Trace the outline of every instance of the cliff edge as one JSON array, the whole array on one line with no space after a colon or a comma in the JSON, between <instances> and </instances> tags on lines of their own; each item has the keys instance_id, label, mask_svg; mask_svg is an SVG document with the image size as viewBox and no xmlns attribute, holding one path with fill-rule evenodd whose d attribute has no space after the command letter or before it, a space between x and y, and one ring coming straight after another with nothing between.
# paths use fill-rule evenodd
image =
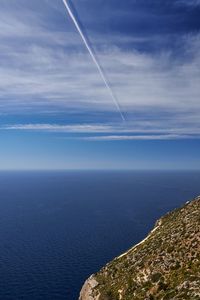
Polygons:
<instances>
[{"instance_id":1,"label":"cliff edge","mask_svg":"<svg viewBox=\"0 0 200 300\"><path fill-rule=\"evenodd\" d=\"M80 294L79 300L173 300L177 299L182 300L200 300L200 196L185 204L182 208L172 211L157 221L154 228L144 240L132 248L109 263L97 273L91 276L85 283Z\"/></svg>"}]
</instances>

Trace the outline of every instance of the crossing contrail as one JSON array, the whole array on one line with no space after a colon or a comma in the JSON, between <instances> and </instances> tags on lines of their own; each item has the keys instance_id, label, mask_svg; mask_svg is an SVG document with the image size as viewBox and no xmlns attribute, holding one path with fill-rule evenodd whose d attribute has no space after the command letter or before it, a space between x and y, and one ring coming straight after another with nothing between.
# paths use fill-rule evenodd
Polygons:
<instances>
[{"instance_id":1,"label":"crossing contrail","mask_svg":"<svg viewBox=\"0 0 200 300\"><path fill-rule=\"evenodd\" d=\"M112 89L109 84L103 71L103 70L99 64L96 57L91 48L83 32L80 27L80 26L73 13L68 3L67 4L67 0L62 0L75 26L83 41L87 49L101 76L105 85L107 88L116 107L123 121L125 121L125 119L122 112L121 111L119 104L114 94Z\"/></svg>"}]
</instances>

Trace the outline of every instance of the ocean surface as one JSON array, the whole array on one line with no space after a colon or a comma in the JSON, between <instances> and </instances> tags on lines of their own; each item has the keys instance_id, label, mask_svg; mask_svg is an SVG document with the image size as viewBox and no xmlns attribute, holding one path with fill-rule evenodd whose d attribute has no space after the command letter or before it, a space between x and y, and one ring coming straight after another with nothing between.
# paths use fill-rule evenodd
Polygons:
<instances>
[{"instance_id":1,"label":"ocean surface","mask_svg":"<svg viewBox=\"0 0 200 300\"><path fill-rule=\"evenodd\" d=\"M144 238L159 217L190 199L200 194L200 172L146 172L142 171L134 172L119 172L72 171L68 172L0 172L0 299L16 300L20 299L33 300L44 300L48 299L57 300L77 300L81 286L86 278L101 267L107 262L120 254Z\"/></svg>"}]
</instances>

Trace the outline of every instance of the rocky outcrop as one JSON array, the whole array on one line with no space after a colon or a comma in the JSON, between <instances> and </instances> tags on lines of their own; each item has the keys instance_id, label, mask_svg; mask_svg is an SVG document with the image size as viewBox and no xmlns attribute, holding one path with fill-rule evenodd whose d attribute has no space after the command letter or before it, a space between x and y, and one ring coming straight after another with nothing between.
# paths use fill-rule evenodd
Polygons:
<instances>
[{"instance_id":1,"label":"rocky outcrop","mask_svg":"<svg viewBox=\"0 0 200 300\"><path fill-rule=\"evenodd\" d=\"M98 300L98 295L94 296L94 293L93 292L95 288L98 284L98 283L95 278L93 274L89 279L87 279L83 286L81 291L80 294L79 300Z\"/></svg>"},{"instance_id":2,"label":"rocky outcrop","mask_svg":"<svg viewBox=\"0 0 200 300\"><path fill-rule=\"evenodd\" d=\"M109 263L97 273L91 276L85 283L81 291L79 300L176 300L200 300L200 196L187 203L181 208L169 213L156 222L155 227L144 240L132 248Z\"/></svg>"}]
</instances>

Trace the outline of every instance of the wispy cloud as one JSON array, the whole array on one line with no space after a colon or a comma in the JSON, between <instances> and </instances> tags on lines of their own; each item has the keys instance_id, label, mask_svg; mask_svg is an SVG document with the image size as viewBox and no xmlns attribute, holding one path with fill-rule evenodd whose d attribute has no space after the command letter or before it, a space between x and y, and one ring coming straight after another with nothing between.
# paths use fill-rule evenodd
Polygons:
<instances>
[{"instance_id":1,"label":"wispy cloud","mask_svg":"<svg viewBox=\"0 0 200 300\"><path fill-rule=\"evenodd\" d=\"M122 141L141 140L168 140L185 139L192 138L192 137L185 135L174 135L171 134L167 135L124 135L98 136L94 136L80 138L83 140L92 141Z\"/></svg>"},{"instance_id":2,"label":"wispy cloud","mask_svg":"<svg viewBox=\"0 0 200 300\"><path fill-rule=\"evenodd\" d=\"M92 111L114 112L113 105L103 83L87 52L84 48L78 35L69 22L65 27L53 27L47 18L37 10L33 14L27 5L25 14L20 14L20 10L7 10L2 8L0 15L0 57L1 61L0 70L0 108L2 113L6 112L15 113L17 109L22 115L28 108L37 113L55 109L59 112L81 111L85 110ZM200 91L199 87L200 69L200 34L184 34L180 37L183 47L184 55L175 55L171 49L162 49L156 53L134 50L134 42L138 41L138 37L127 35L117 37L124 43L132 43L133 47L125 49L116 45L116 35L110 34L108 44L100 32L95 34L96 51L123 110L129 117L128 122L124 125L108 124L78 124L74 125L44 124L19 124L3 127L12 130L32 130L66 132L98 133L143 132L145 137L147 132L162 133L170 136L180 134L199 133L200 119ZM66 24L65 14L60 14L59 18ZM197 5L199 1L187 1ZM167 118L161 115L167 113ZM141 35L140 40L146 39ZM156 44L155 39L151 42Z\"/></svg>"},{"instance_id":3,"label":"wispy cloud","mask_svg":"<svg viewBox=\"0 0 200 300\"><path fill-rule=\"evenodd\" d=\"M15 124L3 126L0 127L0 130L19 131L32 131L43 132L62 133L62 138L72 138L71 134L73 134L73 138L91 141L128 140L148 140L181 139L200 138L200 123L197 127L195 115L194 119L190 118L187 118L183 121L182 119L176 120L176 123L172 122L168 120L138 120L133 122L119 123L108 123L100 124L96 123L86 124Z\"/></svg>"},{"instance_id":4,"label":"wispy cloud","mask_svg":"<svg viewBox=\"0 0 200 300\"><path fill-rule=\"evenodd\" d=\"M99 132L101 133L106 132L110 132L113 130L112 126L108 125L94 124L77 124L69 125L49 124L19 124L15 125L10 125L1 127L0 129L5 130L15 130L34 131L43 131L58 132L77 133L91 133L95 132L95 133Z\"/></svg>"},{"instance_id":5,"label":"wispy cloud","mask_svg":"<svg viewBox=\"0 0 200 300\"><path fill-rule=\"evenodd\" d=\"M62 106L64 108L77 108L85 105L89 109L112 110L112 104L101 81L94 67L91 63L87 54L83 52L75 53L65 53L60 49L58 50L36 45L30 46L23 50L12 49L1 45L1 56L4 56L4 62L1 66L0 73L2 79L0 83L1 93L1 105L8 106L10 102L15 108L15 103L18 104L37 106L41 104ZM144 110L150 107L159 108L165 110L193 111L200 110L199 95L199 78L200 74L199 62L200 60L198 52L194 53L191 59L182 63L175 61L172 63L170 59L170 53L163 53L157 57L153 57L135 52L124 52L116 48L112 48L102 52L99 56L108 74L113 87L124 110ZM194 37L188 37L187 40L188 51L195 51L188 44L192 42L198 51L199 47L199 37L194 41Z\"/></svg>"}]
</instances>

